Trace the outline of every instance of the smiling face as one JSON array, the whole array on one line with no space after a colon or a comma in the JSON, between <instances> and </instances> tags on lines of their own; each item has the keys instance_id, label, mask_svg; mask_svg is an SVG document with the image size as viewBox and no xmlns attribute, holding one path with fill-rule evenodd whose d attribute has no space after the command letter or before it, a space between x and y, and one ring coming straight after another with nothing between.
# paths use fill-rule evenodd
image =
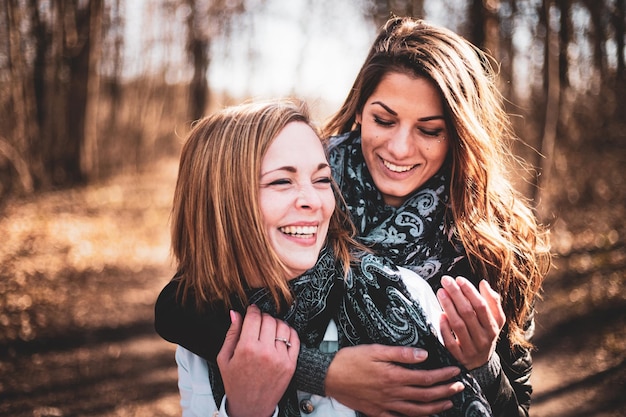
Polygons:
<instances>
[{"instance_id":1,"label":"smiling face","mask_svg":"<svg viewBox=\"0 0 626 417\"><path fill-rule=\"evenodd\" d=\"M260 205L264 227L272 247L288 270L290 280L295 278L314 266L325 243L331 217L335 208L335 200L331 185L331 172L320 139L306 122L290 122L274 139L264 157L261 165L260 188Z\"/></svg>"},{"instance_id":2,"label":"smiling face","mask_svg":"<svg viewBox=\"0 0 626 417\"><path fill-rule=\"evenodd\" d=\"M366 100L362 113L358 114L356 120L361 124L362 148L365 161L377 188L382 195L386 204L398 207L416 190L420 187L438 171L444 163L450 145L441 98L435 86L426 78L410 76L404 73L392 72L385 75L370 97Z\"/></svg>"}]
</instances>

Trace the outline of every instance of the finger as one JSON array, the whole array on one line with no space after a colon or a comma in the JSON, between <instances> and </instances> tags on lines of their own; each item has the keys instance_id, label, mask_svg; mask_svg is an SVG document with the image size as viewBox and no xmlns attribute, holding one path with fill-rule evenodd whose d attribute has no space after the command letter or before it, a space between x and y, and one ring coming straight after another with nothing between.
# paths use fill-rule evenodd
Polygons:
<instances>
[{"instance_id":1,"label":"finger","mask_svg":"<svg viewBox=\"0 0 626 417\"><path fill-rule=\"evenodd\" d=\"M247 342L252 342L253 343L259 340L260 335L261 325L262 318L260 309L255 305L251 305L247 308L245 317L243 319L242 329L240 337L241 340Z\"/></svg>"},{"instance_id":2,"label":"finger","mask_svg":"<svg viewBox=\"0 0 626 417\"><path fill-rule=\"evenodd\" d=\"M281 320L276 320L276 330L275 337L276 345L277 349L287 349L291 347L291 340L290 342L291 334L291 330L288 324ZM280 346L284 346L284 348Z\"/></svg>"},{"instance_id":3,"label":"finger","mask_svg":"<svg viewBox=\"0 0 626 417\"><path fill-rule=\"evenodd\" d=\"M454 382L435 386L427 388L409 387L402 393L402 398L406 398L406 401L397 402L393 407L393 411L402 415L413 416L429 416L434 414L438 414L448 409L452 408L453 404L450 397L464 390L463 384L459 382Z\"/></svg>"},{"instance_id":4,"label":"finger","mask_svg":"<svg viewBox=\"0 0 626 417\"><path fill-rule=\"evenodd\" d=\"M277 319L266 313L262 313L261 326L259 339L262 343L266 343L273 346L276 344L277 332Z\"/></svg>"},{"instance_id":5,"label":"finger","mask_svg":"<svg viewBox=\"0 0 626 417\"><path fill-rule=\"evenodd\" d=\"M492 328L495 324L495 319L484 295L478 292L478 290L466 279L462 277L457 277L456 282L462 292L471 305L480 326L484 328ZM490 294L488 297L492 297Z\"/></svg>"},{"instance_id":6,"label":"finger","mask_svg":"<svg viewBox=\"0 0 626 417\"><path fill-rule=\"evenodd\" d=\"M234 311L235 310L230 310L230 314L231 324L226 334L224 342L220 351L217 357L218 364L222 361L229 361L232 357L234 353L235 348L239 340L240 335L242 327L242 320L240 314Z\"/></svg>"},{"instance_id":7,"label":"finger","mask_svg":"<svg viewBox=\"0 0 626 417\"><path fill-rule=\"evenodd\" d=\"M437 296L439 300L444 313L446 315L451 329L454 333L462 346L470 346L472 339L467 326L471 326L475 329L480 326L475 316L473 309L454 280L450 277L445 276L441 279L444 287L437 292ZM473 318L473 324L470 323Z\"/></svg>"},{"instance_id":8,"label":"finger","mask_svg":"<svg viewBox=\"0 0 626 417\"><path fill-rule=\"evenodd\" d=\"M462 349L451 328L449 322L445 313L442 313L440 321L440 328L442 333L443 343L447 349L457 360L461 360Z\"/></svg>"},{"instance_id":9,"label":"finger","mask_svg":"<svg viewBox=\"0 0 626 417\"><path fill-rule=\"evenodd\" d=\"M291 328L290 327L290 332L289 341L291 345L292 346L288 349L288 353L290 360L292 360L294 363L298 361L297 360L299 354L300 348L300 342L299 337L295 329Z\"/></svg>"},{"instance_id":10,"label":"finger","mask_svg":"<svg viewBox=\"0 0 626 417\"><path fill-rule=\"evenodd\" d=\"M405 364L415 364L420 363L426 360L428 356L428 352L423 349L407 347L397 346L375 345L371 345L371 353L375 361L396 363Z\"/></svg>"},{"instance_id":11,"label":"finger","mask_svg":"<svg viewBox=\"0 0 626 417\"><path fill-rule=\"evenodd\" d=\"M502 307L501 298L500 294L491 288L489 284L486 280L482 280L479 285L481 295L485 298L490 309L497 323L499 328L501 329L505 323L506 317Z\"/></svg>"}]
</instances>

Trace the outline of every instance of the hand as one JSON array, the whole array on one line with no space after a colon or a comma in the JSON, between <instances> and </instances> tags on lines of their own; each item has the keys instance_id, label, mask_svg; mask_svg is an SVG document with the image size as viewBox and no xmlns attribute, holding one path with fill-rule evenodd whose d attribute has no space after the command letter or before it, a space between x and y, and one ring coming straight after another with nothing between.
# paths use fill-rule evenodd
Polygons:
<instances>
[{"instance_id":1,"label":"hand","mask_svg":"<svg viewBox=\"0 0 626 417\"><path fill-rule=\"evenodd\" d=\"M287 388L295 370L300 344L297 333L284 322L262 313L256 306L249 306L244 321L238 313L231 311L231 326L228 331L223 345L217 357L217 362L223 380L227 401L227 411L230 417L271 416L277 404ZM284 339L291 343L290 347L279 339Z\"/></svg>"},{"instance_id":2,"label":"hand","mask_svg":"<svg viewBox=\"0 0 626 417\"><path fill-rule=\"evenodd\" d=\"M410 370L397 364L413 364L423 362L428 355L425 350L406 347L375 345L360 345L340 349L330 364L325 381L326 394L336 399L348 407L362 412L371 417L382 417L403 415L415 417L437 414L452 407L452 403L448 398L464 389L462 382L447 382L461 371L456 367L449 367L433 370Z\"/></svg>"},{"instance_id":3,"label":"hand","mask_svg":"<svg viewBox=\"0 0 626 417\"><path fill-rule=\"evenodd\" d=\"M465 278L458 276L455 280L448 276L444 276L441 280L443 287L436 293L444 312L441 317L440 326L445 346L469 371L486 364L495 350L499 334L506 320L501 304L501 299L498 293L491 289L487 281L483 280L479 284L480 292Z\"/></svg>"}]
</instances>

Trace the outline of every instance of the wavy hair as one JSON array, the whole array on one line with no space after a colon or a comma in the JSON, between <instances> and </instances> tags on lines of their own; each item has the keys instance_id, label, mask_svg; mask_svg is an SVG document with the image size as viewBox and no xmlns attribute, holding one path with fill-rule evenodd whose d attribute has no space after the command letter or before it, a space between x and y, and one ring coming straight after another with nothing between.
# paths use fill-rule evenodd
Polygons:
<instances>
[{"instance_id":1,"label":"wavy hair","mask_svg":"<svg viewBox=\"0 0 626 417\"><path fill-rule=\"evenodd\" d=\"M350 131L356 128L356 115L362 112L366 101L387 73L396 72L428 79L439 89L450 137L452 167L450 187L450 205L448 214L455 226L455 232L465 248L474 273L487 279L491 286L500 294L507 319L508 337L511 345L532 346L525 333L535 301L551 263L548 233L537 221L527 201L514 188L508 177L511 165L520 161L511 153L511 142L516 139L504 106L504 101L496 85L496 75L490 57L462 37L448 29L410 18L392 17L381 29L342 107L328 121L323 131L324 138Z\"/></svg>"},{"instance_id":2,"label":"wavy hair","mask_svg":"<svg viewBox=\"0 0 626 417\"><path fill-rule=\"evenodd\" d=\"M235 296L247 304L246 290L254 279L270 290L277 306L293 301L287 282L286 269L271 245L263 227L259 202L259 178L262 160L272 142L284 127L293 122L304 122L317 132L311 122L306 105L302 102L289 99L281 99L246 103L224 109L195 122L182 148L171 214L172 251L177 264L177 271L181 278L180 290L185 303L190 293L194 294L195 305L200 309L208 303L222 302L228 309L232 304L231 296ZM327 240L346 269L351 259L349 249L353 230L345 213L341 210L335 210L330 222Z\"/></svg>"}]
</instances>

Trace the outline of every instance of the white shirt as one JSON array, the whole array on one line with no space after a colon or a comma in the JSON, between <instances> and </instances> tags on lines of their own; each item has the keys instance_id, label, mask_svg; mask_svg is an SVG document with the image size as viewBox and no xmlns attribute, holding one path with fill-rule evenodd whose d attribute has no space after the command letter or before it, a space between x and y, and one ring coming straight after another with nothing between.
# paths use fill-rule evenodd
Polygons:
<instances>
[{"instance_id":1,"label":"white shirt","mask_svg":"<svg viewBox=\"0 0 626 417\"><path fill-rule=\"evenodd\" d=\"M176 360L178 368L178 384L181 397L182 417L228 417L225 408L226 396L218 407L213 396L209 376L209 369L205 360L178 345L176 352ZM415 273L405 268L399 268L404 283L415 300L420 304L437 335L441 340L439 324L442 311L437 299L429 284ZM306 414L301 410L301 417L355 417L356 413L333 398L320 396L298 391L298 399L301 405L304 401L312 409L311 413ZM328 345L336 345L338 335L335 323L331 321L327 329L323 340ZM272 417L277 417L279 411L277 407Z\"/></svg>"}]
</instances>

